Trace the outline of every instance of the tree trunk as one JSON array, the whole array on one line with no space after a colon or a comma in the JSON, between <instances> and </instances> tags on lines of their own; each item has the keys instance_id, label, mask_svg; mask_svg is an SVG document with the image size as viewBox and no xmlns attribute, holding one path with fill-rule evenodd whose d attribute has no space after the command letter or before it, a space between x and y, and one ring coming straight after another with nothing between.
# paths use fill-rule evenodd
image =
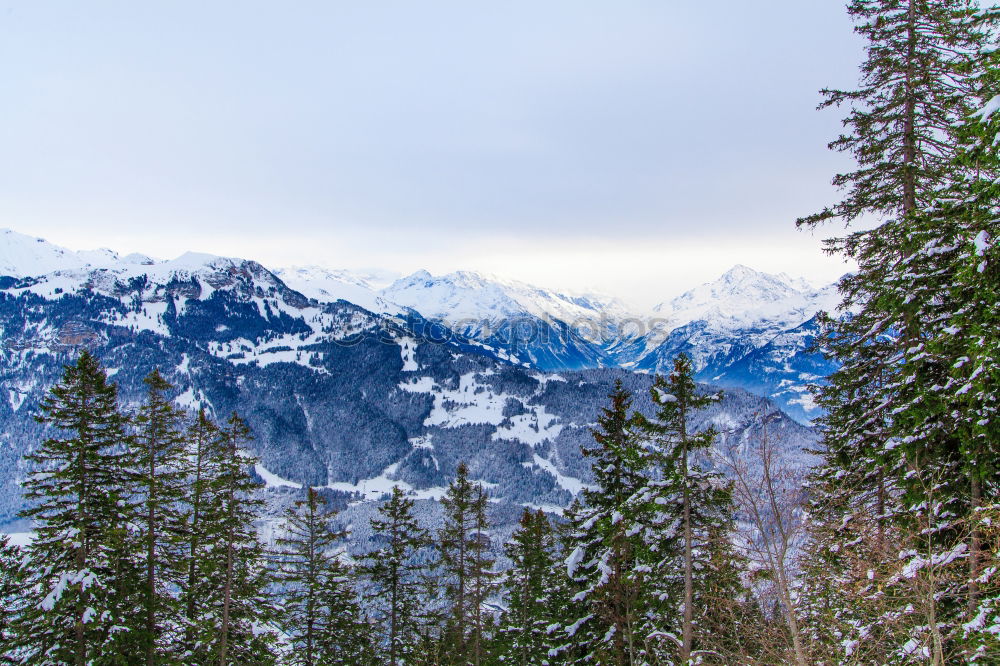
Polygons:
<instances>
[{"instance_id":1,"label":"tree trunk","mask_svg":"<svg viewBox=\"0 0 1000 666\"><path fill-rule=\"evenodd\" d=\"M146 607L146 622L147 640L146 660L147 666L155 666L155 595L155 555L156 493L155 442L150 441L148 452L149 495L148 500L147 523L147 541L146 548L147 552L146 583L147 592Z\"/></svg>"},{"instance_id":2,"label":"tree trunk","mask_svg":"<svg viewBox=\"0 0 1000 666\"><path fill-rule=\"evenodd\" d=\"M977 615L980 592L977 578L980 574L981 544L981 535L978 526L978 517L976 513L981 506L981 485L978 477L974 472L971 481L971 502L970 513L973 517L973 524L970 532L969 566L968 609L968 616L970 620Z\"/></svg>"},{"instance_id":3,"label":"tree trunk","mask_svg":"<svg viewBox=\"0 0 1000 666\"><path fill-rule=\"evenodd\" d=\"M902 212L904 216L916 209L916 176L915 171L917 159L916 131L915 124L916 107L915 76L914 65L917 36L916 27L916 7L915 0L909 0L908 5L907 40L907 61L905 74L903 146L903 187Z\"/></svg>"},{"instance_id":4,"label":"tree trunk","mask_svg":"<svg viewBox=\"0 0 1000 666\"><path fill-rule=\"evenodd\" d=\"M690 661L693 641L693 556L690 496L688 462L688 445L685 420L681 424L682 457L683 499L684 543L684 608L682 634L682 648L681 657L685 663ZM680 408L682 414L686 414L687 406L682 404Z\"/></svg>"},{"instance_id":5,"label":"tree trunk","mask_svg":"<svg viewBox=\"0 0 1000 666\"><path fill-rule=\"evenodd\" d=\"M77 550L77 566L79 572L86 568L88 556L87 549L88 540L87 521L89 516L88 505L88 468L86 462L86 454L87 442L83 441L77 458L78 462L80 485L78 493L79 519L79 532L78 537L80 545ZM79 595L77 605L77 616L75 625L76 651L75 657L77 666L85 666L87 659L87 651L84 618L87 606L87 591L82 580L79 584ZM90 401L84 397L84 408L88 410Z\"/></svg>"}]
</instances>

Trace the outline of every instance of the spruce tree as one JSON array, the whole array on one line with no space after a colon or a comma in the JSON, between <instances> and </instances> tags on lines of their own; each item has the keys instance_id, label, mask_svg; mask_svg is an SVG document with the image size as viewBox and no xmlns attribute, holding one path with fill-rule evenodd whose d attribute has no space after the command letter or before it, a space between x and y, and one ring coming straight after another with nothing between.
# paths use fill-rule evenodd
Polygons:
<instances>
[{"instance_id":1,"label":"spruce tree","mask_svg":"<svg viewBox=\"0 0 1000 666\"><path fill-rule=\"evenodd\" d=\"M698 618L738 598L741 592L733 567L737 566L735 553L727 545L734 509L730 492L718 473L706 468L705 460L717 433L712 427L695 434L691 423L693 412L719 401L720 395L699 392L693 378L693 368L689 357L682 355L675 359L673 370L667 378L658 375L651 390L651 397L658 409L653 418L637 417L637 424L650 443L655 466L654 501L662 513L657 519L670 527L654 544L659 555L658 570L682 570L679 599L673 590L665 591L681 620L678 653L681 664L690 661L696 648L709 647L713 636L700 634L696 627L707 628Z\"/></svg>"},{"instance_id":2,"label":"spruce tree","mask_svg":"<svg viewBox=\"0 0 1000 666\"><path fill-rule=\"evenodd\" d=\"M450 608L446 638L449 658L452 663L471 663L477 665L483 661L485 643L483 605L495 587L495 574L492 570L493 561L489 554L490 542L486 512L487 498L482 486L471 481L466 463L459 463L455 477L441 500L445 515L444 527L438 533L438 544L445 581L444 585Z\"/></svg>"},{"instance_id":3,"label":"spruce tree","mask_svg":"<svg viewBox=\"0 0 1000 666\"><path fill-rule=\"evenodd\" d=\"M21 514L34 522L36 536L28 548L31 606L19 620L19 659L26 664L45 663L92 664L114 663L137 650L134 637L124 630L136 603L141 578L133 557L136 544L130 521L134 511L123 453L129 442L125 419L119 411L116 386L108 382L104 370L90 353L83 351L75 364L66 366L63 377L42 403L38 421L52 429L54 435L25 457L32 468L23 485L29 507Z\"/></svg>"},{"instance_id":4,"label":"spruce tree","mask_svg":"<svg viewBox=\"0 0 1000 666\"><path fill-rule=\"evenodd\" d=\"M505 574L504 584L507 606L501 622L500 639L504 663L524 665L544 663L552 646L548 628L558 621L558 597L553 594L552 578L556 569L556 550L555 533L547 516L540 510L524 509L519 525L505 549L512 566Z\"/></svg>"},{"instance_id":5,"label":"spruce tree","mask_svg":"<svg viewBox=\"0 0 1000 666\"><path fill-rule=\"evenodd\" d=\"M250 430L238 415L233 413L219 433L218 446L210 448L213 458L201 526L202 539L205 546L197 567L203 579L197 583L200 595L197 605L191 661L218 664L271 663L274 659L272 646L276 636L271 628L277 611L267 591L272 580L264 558L264 549L254 526L263 502L254 495L259 486L248 472L256 460L242 448L250 439Z\"/></svg>"},{"instance_id":6,"label":"spruce tree","mask_svg":"<svg viewBox=\"0 0 1000 666\"><path fill-rule=\"evenodd\" d=\"M360 663L357 659L370 657L371 645L351 586L334 544L347 535L331 531L330 523L336 514L323 510L324 500L314 488L308 488L305 499L297 502L286 514L283 535L277 539L276 561L278 568L278 581L284 589L283 627L293 649L291 663L304 666L340 663Z\"/></svg>"},{"instance_id":7,"label":"spruce tree","mask_svg":"<svg viewBox=\"0 0 1000 666\"><path fill-rule=\"evenodd\" d=\"M381 663L377 656L372 630L364 610L359 603L355 590L356 574L338 559L333 559L319 591L319 614L315 638L319 659L316 663L326 666L371 666Z\"/></svg>"},{"instance_id":8,"label":"spruce tree","mask_svg":"<svg viewBox=\"0 0 1000 666\"><path fill-rule=\"evenodd\" d=\"M6 535L0 534L0 664L16 664L14 649L18 642L16 632L21 615L26 611L30 602L27 581L28 572L25 565L24 556L20 548L10 542Z\"/></svg>"},{"instance_id":9,"label":"spruce tree","mask_svg":"<svg viewBox=\"0 0 1000 666\"><path fill-rule=\"evenodd\" d=\"M142 622L134 630L141 636L146 664L160 663L176 654L182 622L179 617L179 600L175 593L183 570L178 566L183 560L182 532L184 528L181 501L184 495L185 476L183 455L185 443L182 432L182 412L174 406L165 394L173 388L155 369L145 380L147 396L135 419L137 429L130 455L135 485L139 490L141 502L138 520L140 527L141 556L144 573Z\"/></svg>"},{"instance_id":10,"label":"spruce tree","mask_svg":"<svg viewBox=\"0 0 1000 666\"><path fill-rule=\"evenodd\" d=\"M405 661L411 653L417 640L424 568L415 558L429 543L428 533L419 526L413 515L414 500L406 498L401 488L394 486L390 497L380 508L380 517L371 519L371 526L377 540L382 543L381 547L362 557L361 573L372 584L369 596L375 600L373 605L381 626L381 641L387 645L389 663L394 666Z\"/></svg>"},{"instance_id":11,"label":"spruce tree","mask_svg":"<svg viewBox=\"0 0 1000 666\"><path fill-rule=\"evenodd\" d=\"M986 44L996 15L966 0L854 0L847 11L858 21L856 31L868 41L861 86L855 91L827 91L827 105L848 104L847 133L830 146L853 154L859 169L834 179L849 192L838 205L798 222L811 225L827 219L853 220L872 216L879 225L830 242L827 248L856 260L860 270L840 283L849 315L829 322L828 352L842 363L819 400L829 413L824 419L823 464L812 478L812 552L835 583L807 576L804 605L812 620L808 631L838 645L832 653L858 658L859 650L879 648L863 659L901 662L921 653L934 663L944 663L965 654L953 630L960 624L962 578L955 575L954 563L969 546L962 535L981 483L968 471L962 412L952 394L955 369L966 365L953 344L934 345L958 329L948 320L965 309L963 298L953 291L948 257L956 239L950 204L941 198L954 184L967 192L970 177L995 178L995 167L961 160L960 130L980 92Z\"/></svg>"},{"instance_id":12,"label":"spruce tree","mask_svg":"<svg viewBox=\"0 0 1000 666\"><path fill-rule=\"evenodd\" d=\"M653 636L668 633L665 629L672 619L660 613L663 572L654 568L663 555L654 544L662 538L664 529L673 531L677 526L662 524L650 481L651 452L644 444L631 409L631 397L619 380L609 398L612 404L603 410L593 433L597 446L582 451L591 461L596 488L583 490L582 504L566 514L572 525L567 547L573 547L565 561L566 572L576 589L564 625L554 637L557 643L554 654L583 663L641 664L655 660Z\"/></svg>"},{"instance_id":13,"label":"spruce tree","mask_svg":"<svg viewBox=\"0 0 1000 666\"><path fill-rule=\"evenodd\" d=\"M195 641L205 621L205 614L210 612L208 603L212 590L209 573L214 542L213 526L208 509L214 480L218 473L224 450L219 429L202 407L185 434L185 452L183 457L186 487L183 503L185 508L182 536L182 554L179 561L182 573L179 586L179 596L182 607L184 630L183 642L186 658L190 659L195 652Z\"/></svg>"}]
</instances>

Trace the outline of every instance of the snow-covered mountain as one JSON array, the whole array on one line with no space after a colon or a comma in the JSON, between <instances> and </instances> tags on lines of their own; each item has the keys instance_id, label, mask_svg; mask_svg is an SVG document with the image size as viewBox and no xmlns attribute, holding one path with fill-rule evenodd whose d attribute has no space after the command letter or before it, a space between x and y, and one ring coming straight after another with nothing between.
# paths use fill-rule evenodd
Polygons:
<instances>
[{"instance_id":1,"label":"snow-covered mountain","mask_svg":"<svg viewBox=\"0 0 1000 666\"><path fill-rule=\"evenodd\" d=\"M156 367L176 387L173 398L184 407L204 406L220 418L238 409L254 431L253 451L261 458L257 474L280 494L307 485L321 487L336 507L355 501L347 516L397 482L419 500L438 497L460 461L467 462L474 478L485 481L500 522L512 528L522 506L562 507L592 478L580 446L592 441L590 431L616 379L636 394L635 406L649 413L651 376L615 368L547 372L504 361L498 352L459 336L435 341L421 336L422 318L387 316L350 303L309 298L254 261L191 253L169 261L138 263L103 253L102 266L76 253L26 253L23 238L7 235L25 273L52 267L52 256L68 257L60 269L39 275L4 275L0 285L0 525L14 521L22 503L18 480L24 472L22 456L49 433L34 419L40 402L81 348L87 348L100 359L119 386L123 403L132 407L143 394L142 378ZM777 409L766 399L733 388L722 403L697 415L699 425L718 425L724 432L719 446L733 447L754 436L757 415ZM791 458L815 441L814 432L779 414Z\"/></svg>"},{"instance_id":2,"label":"snow-covered mountain","mask_svg":"<svg viewBox=\"0 0 1000 666\"><path fill-rule=\"evenodd\" d=\"M666 303L662 303L654 307L654 312L669 321L672 328L678 328L696 321L708 321L714 330L742 330L761 327L763 321L770 330L787 330L811 318L820 310L833 311L839 303L839 296L834 284L816 288L802 279L794 279L785 274L774 275L754 270L743 265L736 265L715 281L698 286Z\"/></svg>"},{"instance_id":3,"label":"snow-covered mountain","mask_svg":"<svg viewBox=\"0 0 1000 666\"><path fill-rule=\"evenodd\" d=\"M819 310L834 311L840 298L834 285L819 287L783 274L773 275L737 265L714 281L696 287L644 314L635 312L620 300L605 296L550 290L512 280L465 270L436 277L425 270L401 278L385 271L347 271L312 266L276 269L273 274L254 262L190 253L169 261L156 261L141 255L119 256L110 250L76 252L7 230L0 237L0 274L32 279L31 292L47 297L72 291L85 284L109 295L131 280L146 279L152 285L191 282L195 276L245 270L270 276L269 281L306 297L316 308L341 300L408 324L419 335L440 342L446 340L488 355L547 372L612 367L651 373L667 372L680 352L692 356L700 380L751 390L774 399L793 416L806 423L820 413L808 396L808 386L821 380L835 368L809 349L816 332L814 317ZM169 319L166 309L149 316ZM202 282L213 290L211 279Z\"/></svg>"},{"instance_id":4,"label":"snow-covered mountain","mask_svg":"<svg viewBox=\"0 0 1000 666\"><path fill-rule=\"evenodd\" d=\"M495 322L524 315L570 323L579 322L598 322L603 318L615 320L631 316L627 306L619 300L594 294L571 294L549 290L517 281L470 271L460 271L437 277L425 271L419 271L396 281L381 292L387 300L414 309L430 319L454 322L479 321Z\"/></svg>"},{"instance_id":5,"label":"snow-covered mountain","mask_svg":"<svg viewBox=\"0 0 1000 666\"><path fill-rule=\"evenodd\" d=\"M788 414L807 423L821 413L811 398L810 386L819 383L836 368L833 364L811 349L818 330L816 315L821 311L835 313L841 300L835 284L818 288L801 279L794 279L784 274L774 275L737 265L712 282L701 285L655 308L657 315L667 322L665 337L655 346L648 343L630 367L649 372L668 372L676 355L684 352L692 357L699 380L725 386L737 386L774 399Z\"/></svg>"},{"instance_id":6,"label":"snow-covered mountain","mask_svg":"<svg viewBox=\"0 0 1000 666\"><path fill-rule=\"evenodd\" d=\"M412 314L436 323L445 330L478 342L496 351L501 357L548 371L616 366L604 350L608 343L619 338L620 322L635 317L622 301L604 295L549 290L518 281L471 271L461 271L435 276L424 269L388 282L386 272L359 272L311 267L294 267L274 271L290 286L319 301L345 300L377 313L407 317Z\"/></svg>"},{"instance_id":7,"label":"snow-covered mountain","mask_svg":"<svg viewBox=\"0 0 1000 666\"><path fill-rule=\"evenodd\" d=\"M89 251L73 251L53 244L43 239L29 236L7 229L0 229L0 275L18 277L38 276L57 271L67 271L127 264L151 264L153 260L143 255L133 254L123 257L108 248Z\"/></svg>"},{"instance_id":8,"label":"snow-covered mountain","mask_svg":"<svg viewBox=\"0 0 1000 666\"><path fill-rule=\"evenodd\" d=\"M361 306L373 312L396 314L401 310L398 306L385 300L379 292L392 283L399 275L386 271L352 271L340 269L330 269L317 266L295 266L287 268L280 268L273 270L287 285L309 297L322 302L331 302L342 300Z\"/></svg>"}]
</instances>

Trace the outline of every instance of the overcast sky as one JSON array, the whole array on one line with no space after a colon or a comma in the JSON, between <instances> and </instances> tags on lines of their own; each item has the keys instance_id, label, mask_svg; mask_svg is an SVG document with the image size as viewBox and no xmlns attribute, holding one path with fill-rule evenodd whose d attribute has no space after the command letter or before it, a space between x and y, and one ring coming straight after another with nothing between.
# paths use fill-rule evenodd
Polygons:
<instances>
[{"instance_id":1,"label":"overcast sky","mask_svg":"<svg viewBox=\"0 0 1000 666\"><path fill-rule=\"evenodd\" d=\"M855 84L862 51L840 0L721 0L699 3L658 0L474 0L158 1L0 0L0 225L78 249L103 246L168 258L188 249L257 259L268 265L311 264L350 268L381 267L400 271L478 269L558 288L595 288L648 303L710 278L736 263L828 281L847 270L843 262L822 256L819 241L839 229L797 232L793 220L835 200L830 178L850 163L824 147L839 132L840 111L815 112L819 87Z\"/></svg>"}]
</instances>

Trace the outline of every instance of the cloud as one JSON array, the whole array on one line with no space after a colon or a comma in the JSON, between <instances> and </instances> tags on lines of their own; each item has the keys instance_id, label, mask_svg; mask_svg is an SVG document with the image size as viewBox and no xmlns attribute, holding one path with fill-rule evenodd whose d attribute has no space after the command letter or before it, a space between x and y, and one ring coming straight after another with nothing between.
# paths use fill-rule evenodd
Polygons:
<instances>
[{"instance_id":1,"label":"cloud","mask_svg":"<svg viewBox=\"0 0 1000 666\"><path fill-rule=\"evenodd\" d=\"M184 246L231 254L304 254L320 264L364 254L367 264L450 265L459 257L530 271L540 263L586 265L583 257L613 246L656 263L642 248L722 247L717 238L752 238L739 262L757 265L774 246L806 251L792 221L835 200L829 178L847 162L823 148L839 129L837 112L814 113L819 86L852 84L860 51L841 6L778 0L763 5L732 0L702 6L649 0L476 3L453 1L355 3L314 1L285 6L269 2L37 3L16 6L0 28L0 71L10 103L0 107L0 218L23 231L82 237L93 243L143 250Z\"/></svg>"}]
</instances>

